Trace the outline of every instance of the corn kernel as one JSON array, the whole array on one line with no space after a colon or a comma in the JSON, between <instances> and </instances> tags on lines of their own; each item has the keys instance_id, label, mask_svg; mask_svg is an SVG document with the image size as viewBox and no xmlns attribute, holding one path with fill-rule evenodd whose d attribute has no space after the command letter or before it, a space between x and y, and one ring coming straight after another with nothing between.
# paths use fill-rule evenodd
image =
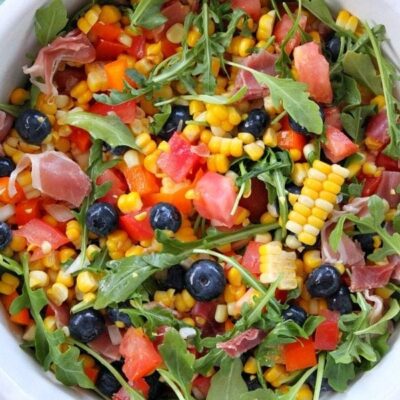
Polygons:
<instances>
[{"instance_id":1,"label":"corn kernel","mask_svg":"<svg viewBox=\"0 0 400 400\"><path fill-rule=\"evenodd\" d=\"M22 105L29 99L30 95L28 91L22 88L16 88L11 94L10 99L10 103L14 105Z\"/></svg>"},{"instance_id":2,"label":"corn kernel","mask_svg":"<svg viewBox=\"0 0 400 400\"><path fill-rule=\"evenodd\" d=\"M243 368L243 371L248 374L256 374L257 372L257 363L255 358L253 357L249 357L245 364Z\"/></svg>"},{"instance_id":3,"label":"corn kernel","mask_svg":"<svg viewBox=\"0 0 400 400\"><path fill-rule=\"evenodd\" d=\"M68 294L68 289L65 285L58 283L56 283L52 285L52 287L47 290L47 295L50 301L52 301L55 305L59 306L63 304L68 298L69 292Z\"/></svg>"},{"instance_id":4,"label":"corn kernel","mask_svg":"<svg viewBox=\"0 0 400 400\"><path fill-rule=\"evenodd\" d=\"M56 318L55 316L46 316L43 321L44 327L47 331L52 332L53 332L57 329L57 325Z\"/></svg>"},{"instance_id":5,"label":"corn kernel","mask_svg":"<svg viewBox=\"0 0 400 400\"><path fill-rule=\"evenodd\" d=\"M29 276L29 285L31 289L35 289L42 288L46 287L49 283L49 278L48 274L43 271L30 271Z\"/></svg>"}]
</instances>

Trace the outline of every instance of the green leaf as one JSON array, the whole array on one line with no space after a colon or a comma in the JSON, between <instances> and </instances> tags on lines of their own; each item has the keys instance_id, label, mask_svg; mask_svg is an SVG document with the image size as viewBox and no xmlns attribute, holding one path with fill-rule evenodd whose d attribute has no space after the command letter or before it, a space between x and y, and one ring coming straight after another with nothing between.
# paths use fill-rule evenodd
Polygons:
<instances>
[{"instance_id":1,"label":"green leaf","mask_svg":"<svg viewBox=\"0 0 400 400\"><path fill-rule=\"evenodd\" d=\"M372 105L363 105L351 109L351 110L341 113L340 117L344 128L346 132L354 139L355 143L361 143L364 138L364 126L366 121L368 117L374 115L376 106Z\"/></svg>"},{"instance_id":2,"label":"green leaf","mask_svg":"<svg viewBox=\"0 0 400 400\"><path fill-rule=\"evenodd\" d=\"M383 94L382 84L380 79L377 73L374 65L369 55L362 53L358 53L354 51L348 51L343 58L343 64L344 72L354 78L356 81L370 89L375 95Z\"/></svg>"},{"instance_id":3,"label":"green leaf","mask_svg":"<svg viewBox=\"0 0 400 400\"><path fill-rule=\"evenodd\" d=\"M167 104L161 108L161 112L157 113L153 116L153 121L151 124L151 129L154 134L159 134L167 121L171 114L172 108L170 104Z\"/></svg>"},{"instance_id":4,"label":"green leaf","mask_svg":"<svg viewBox=\"0 0 400 400\"><path fill-rule=\"evenodd\" d=\"M231 96L217 95L209 96L211 95L185 95L181 96L182 99L190 101L195 100L210 104L225 105L230 105L240 101L244 98L248 90L247 86L244 86Z\"/></svg>"},{"instance_id":5,"label":"green leaf","mask_svg":"<svg viewBox=\"0 0 400 400\"><path fill-rule=\"evenodd\" d=\"M57 34L65 27L68 21L67 12L66 8L62 0L52 0L49 4L38 9L35 14L35 31L38 42L43 46L47 45L49 43L56 38Z\"/></svg>"},{"instance_id":6,"label":"green leaf","mask_svg":"<svg viewBox=\"0 0 400 400\"><path fill-rule=\"evenodd\" d=\"M0 254L0 267L1 267L16 274L20 276L23 275L23 269L21 265L16 261L15 260L8 257Z\"/></svg>"},{"instance_id":7,"label":"green leaf","mask_svg":"<svg viewBox=\"0 0 400 400\"><path fill-rule=\"evenodd\" d=\"M303 6L314 15L327 26L336 31L338 28L327 5L325 0L303 0Z\"/></svg>"},{"instance_id":8,"label":"green leaf","mask_svg":"<svg viewBox=\"0 0 400 400\"><path fill-rule=\"evenodd\" d=\"M222 360L228 357L224 350L216 348L212 348L207 354L195 360L195 365L194 363L195 371L201 374L205 375L215 366L219 366Z\"/></svg>"},{"instance_id":9,"label":"green leaf","mask_svg":"<svg viewBox=\"0 0 400 400\"><path fill-rule=\"evenodd\" d=\"M227 359L222 362L220 370L212 377L211 384L207 397L207 400L241 400L242 395L248 392L247 386L242 377L242 364L240 359Z\"/></svg>"},{"instance_id":10,"label":"green leaf","mask_svg":"<svg viewBox=\"0 0 400 400\"><path fill-rule=\"evenodd\" d=\"M364 184L362 183L352 183L348 185L348 194L352 197L361 197Z\"/></svg>"},{"instance_id":11,"label":"green leaf","mask_svg":"<svg viewBox=\"0 0 400 400\"><path fill-rule=\"evenodd\" d=\"M22 110L22 107L8 104L0 103L0 110L5 112L8 114L9 114L14 117L18 117Z\"/></svg>"},{"instance_id":12,"label":"green leaf","mask_svg":"<svg viewBox=\"0 0 400 400\"><path fill-rule=\"evenodd\" d=\"M163 344L159 346L159 350L164 362L173 378L175 383L176 383L188 398L190 395L190 384L194 374L194 364L195 356L188 351L186 343L175 329L169 329L164 337Z\"/></svg>"},{"instance_id":13,"label":"green leaf","mask_svg":"<svg viewBox=\"0 0 400 400\"><path fill-rule=\"evenodd\" d=\"M122 146L127 146L137 150L140 150L136 144L135 140L132 133L126 125L117 116L113 115L102 116L82 111L70 112L63 118L63 123L84 129L89 132L92 138L101 140L113 147Z\"/></svg>"},{"instance_id":14,"label":"green leaf","mask_svg":"<svg viewBox=\"0 0 400 400\"><path fill-rule=\"evenodd\" d=\"M273 104L278 107L282 101L283 107L294 120L309 131L317 134L321 134L323 130L323 124L318 105L310 99L307 90L307 85L290 79L283 79L274 77L255 70L246 66L230 62L227 63L230 65L251 72L258 83L268 87L271 93Z\"/></svg>"},{"instance_id":15,"label":"green leaf","mask_svg":"<svg viewBox=\"0 0 400 400\"><path fill-rule=\"evenodd\" d=\"M164 0L142 0L138 2L136 7L134 11L130 9L127 10L130 21L131 28L142 27L150 30L155 28L165 23L167 19L161 12L161 7L164 3Z\"/></svg>"},{"instance_id":16,"label":"green leaf","mask_svg":"<svg viewBox=\"0 0 400 400\"><path fill-rule=\"evenodd\" d=\"M340 363L336 363L334 358L329 354L328 354L324 373L324 377L328 379L329 384L335 391L339 392L343 392L347 389L349 381L353 380L355 377L355 368L353 363L344 364Z\"/></svg>"},{"instance_id":17,"label":"green leaf","mask_svg":"<svg viewBox=\"0 0 400 400\"><path fill-rule=\"evenodd\" d=\"M268 389L256 389L258 390L251 391L247 393L245 393L241 395L240 400L276 400L276 396L274 392L272 390Z\"/></svg>"},{"instance_id":18,"label":"green leaf","mask_svg":"<svg viewBox=\"0 0 400 400\"><path fill-rule=\"evenodd\" d=\"M331 233L329 237L329 244L331 248L335 251L337 251L343 234L344 224L346 220L345 216L341 217L340 217L334 229Z\"/></svg>"},{"instance_id":19,"label":"green leaf","mask_svg":"<svg viewBox=\"0 0 400 400\"><path fill-rule=\"evenodd\" d=\"M344 91L345 89L344 97L341 99L348 105L357 105L361 104L361 94L358 88L356 80L346 75L343 76L344 86Z\"/></svg>"}]
</instances>

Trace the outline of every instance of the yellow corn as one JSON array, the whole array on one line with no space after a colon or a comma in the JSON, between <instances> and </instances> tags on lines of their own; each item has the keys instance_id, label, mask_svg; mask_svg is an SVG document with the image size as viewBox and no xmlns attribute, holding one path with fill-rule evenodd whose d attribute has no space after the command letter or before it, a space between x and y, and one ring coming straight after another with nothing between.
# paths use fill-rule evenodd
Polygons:
<instances>
[{"instance_id":1,"label":"yellow corn","mask_svg":"<svg viewBox=\"0 0 400 400\"><path fill-rule=\"evenodd\" d=\"M81 246L80 245L81 235L81 231L82 229L79 223L75 220L72 220L67 223L66 228L66 235L69 240L77 247Z\"/></svg>"},{"instance_id":2,"label":"yellow corn","mask_svg":"<svg viewBox=\"0 0 400 400\"><path fill-rule=\"evenodd\" d=\"M89 90L94 93L102 91L106 91L108 88L108 77L103 65L99 63L94 63L86 65L87 81L87 85Z\"/></svg>"},{"instance_id":3,"label":"yellow corn","mask_svg":"<svg viewBox=\"0 0 400 400\"><path fill-rule=\"evenodd\" d=\"M316 268L318 268L322 263L321 255L319 250L309 250L304 253L303 258L304 266L306 273L309 273Z\"/></svg>"},{"instance_id":4,"label":"yellow corn","mask_svg":"<svg viewBox=\"0 0 400 400\"><path fill-rule=\"evenodd\" d=\"M99 5L95 5L89 10L80 18L79 19L77 23L78 28L84 33L87 34L99 19L102 10L100 6Z\"/></svg>"},{"instance_id":5,"label":"yellow corn","mask_svg":"<svg viewBox=\"0 0 400 400\"><path fill-rule=\"evenodd\" d=\"M174 308L175 298L175 294L174 296L175 291L174 289L170 289L166 291L156 291L154 294L154 301L155 301L169 308Z\"/></svg>"},{"instance_id":6,"label":"yellow corn","mask_svg":"<svg viewBox=\"0 0 400 400\"><path fill-rule=\"evenodd\" d=\"M206 110L207 108L206 116L206 120L210 125L210 126L222 128L225 132L229 132L236 126L240 124L241 120L241 116L235 108L231 106L218 105L210 104L206 104Z\"/></svg>"},{"instance_id":7,"label":"yellow corn","mask_svg":"<svg viewBox=\"0 0 400 400\"><path fill-rule=\"evenodd\" d=\"M189 47L193 47L196 46L197 43L201 37L201 35L199 31L197 29L193 28L189 31L186 40Z\"/></svg>"},{"instance_id":8,"label":"yellow corn","mask_svg":"<svg viewBox=\"0 0 400 400\"><path fill-rule=\"evenodd\" d=\"M228 315L227 306L224 304L221 304L217 305L214 317L215 321L219 323L224 323L228 319Z\"/></svg>"},{"instance_id":9,"label":"yellow corn","mask_svg":"<svg viewBox=\"0 0 400 400\"><path fill-rule=\"evenodd\" d=\"M106 245L109 252L111 258L115 260L116 259L122 259L125 255L126 251L128 251L132 245L132 243L128 236L126 232L122 230L116 230L107 236Z\"/></svg>"},{"instance_id":10,"label":"yellow corn","mask_svg":"<svg viewBox=\"0 0 400 400\"><path fill-rule=\"evenodd\" d=\"M270 384L274 387L276 388L280 386L284 383L288 381L291 377L289 373L287 373L283 365L277 364L275 366L267 369L264 373L264 379Z\"/></svg>"},{"instance_id":11,"label":"yellow corn","mask_svg":"<svg viewBox=\"0 0 400 400\"><path fill-rule=\"evenodd\" d=\"M257 363L255 358L253 357L249 357L249 358L246 362L243 368L243 371L248 374L256 374L257 372Z\"/></svg>"},{"instance_id":12,"label":"yellow corn","mask_svg":"<svg viewBox=\"0 0 400 400\"><path fill-rule=\"evenodd\" d=\"M116 23L120 21L122 17L122 15L118 7L111 5L105 5L101 8L101 12L99 18L100 21L106 24L112 24Z\"/></svg>"},{"instance_id":13,"label":"yellow corn","mask_svg":"<svg viewBox=\"0 0 400 400\"><path fill-rule=\"evenodd\" d=\"M92 100L93 96L93 94L89 88L88 83L87 81L81 81L71 89L71 96L76 99L78 104L80 105L84 105L88 103Z\"/></svg>"},{"instance_id":14,"label":"yellow corn","mask_svg":"<svg viewBox=\"0 0 400 400\"><path fill-rule=\"evenodd\" d=\"M63 270L61 268L57 275L56 279L56 283L59 283L64 285L68 288L70 288L74 286L74 279L72 275L68 273L67 273Z\"/></svg>"},{"instance_id":15,"label":"yellow corn","mask_svg":"<svg viewBox=\"0 0 400 400\"><path fill-rule=\"evenodd\" d=\"M176 310L183 313L188 312L193 308L196 303L195 299L192 297L186 289L185 289L180 293L176 294L174 299L175 303L174 303Z\"/></svg>"},{"instance_id":16,"label":"yellow corn","mask_svg":"<svg viewBox=\"0 0 400 400\"><path fill-rule=\"evenodd\" d=\"M201 102L197 100L191 100L189 104L189 111L191 115L195 116L200 114L205 111L205 105Z\"/></svg>"},{"instance_id":17,"label":"yellow corn","mask_svg":"<svg viewBox=\"0 0 400 400\"><path fill-rule=\"evenodd\" d=\"M255 142L247 144L243 147L244 151L249 157L252 161L257 161L262 158L263 154L264 156L265 144L261 141L259 140Z\"/></svg>"},{"instance_id":18,"label":"yellow corn","mask_svg":"<svg viewBox=\"0 0 400 400\"><path fill-rule=\"evenodd\" d=\"M55 115L57 111L57 106L54 100L54 97L50 96L47 96L42 93L40 93L37 99L36 106L37 109L43 113L49 115Z\"/></svg>"},{"instance_id":19,"label":"yellow corn","mask_svg":"<svg viewBox=\"0 0 400 400\"><path fill-rule=\"evenodd\" d=\"M207 167L209 171L216 172L224 174L225 173L229 170L230 165L229 160L227 156L223 154L214 154L210 156L209 156L207 160Z\"/></svg>"},{"instance_id":20,"label":"yellow corn","mask_svg":"<svg viewBox=\"0 0 400 400\"><path fill-rule=\"evenodd\" d=\"M242 285L242 277L239 271L235 268L232 268L228 271L227 276L228 282L234 286L236 286L238 287Z\"/></svg>"},{"instance_id":21,"label":"yellow corn","mask_svg":"<svg viewBox=\"0 0 400 400\"><path fill-rule=\"evenodd\" d=\"M295 163L291 174L291 178L294 183L298 186L303 186L304 181L306 178L309 167L308 163Z\"/></svg>"},{"instance_id":22,"label":"yellow corn","mask_svg":"<svg viewBox=\"0 0 400 400\"><path fill-rule=\"evenodd\" d=\"M275 23L276 13L273 9L267 13L261 16L260 20L259 20L257 32L256 36L258 41L265 41L269 39L272 35L273 29Z\"/></svg>"},{"instance_id":23,"label":"yellow corn","mask_svg":"<svg viewBox=\"0 0 400 400\"><path fill-rule=\"evenodd\" d=\"M63 304L68 298L69 293L68 292L68 288L64 285L60 283L56 283L52 285L52 287L47 290L47 295L50 301L52 301L55 305L59 306Z\"/></svg>"},{"instance_id":24,"label":"yellow corn","mask_svg":"<svg viewBox=\"0 0 400 400\"><path fill-rule=\"evenodd\" d=\"M271 127L269 127L266 131L263 136L263 141L266 146L269 147L273 148L277 146L278 142L278 137L276 131Z\"/></svg>"},{"instance_id":25,"label":"yellow corn","mask_svg":"<svg viewBox=\"0 0 400 400\"><path fill-rule=\"evenodd\" d=\"M209 149L212 154L221 154L226 156L241 157L243 154L243 143L240 139L236 138L223 138L216 136L212 136L208 144Z\"/></svg>"},{"instance_id":26,"label":"yellow corn","mask_svg":"<svg viewBox=\"0 0 400 400\"><path fill-rule=\"evenodd\" d=\"M150 60L155 64L159 64L163 59L163 55L161 47L161 41L158 42L153 44L147 44L146 47L146 58Z\"/></svg>"},{"instance_id":27,"label":"yellow corn","mask_svg":"<svg viewBox=\"0 0 400 400\"><path fill-rule=\"evenodd\" d=\"M192 124L187 124L183 130L182 135L191 142L195 142L196 141L200 138L201 132L202 130L200 126Z\"/></svg>"},{"instance_id":28,"label":"yellow corn","mask_svg":"<svg viewBox=\"0 0 400 400\"><path fill-rule=\"evenodd\" d=\"M13 235L12 240L10 244L10 248L15 252L22 252L26 247L27 243L25 238L21 236L19 236Z\"/></svg>"},{"instance_id":29,"label":"yellow corn","mask_svg":"<svg viewBox=\"0 0 400 400\"><path fill-rule=\"evenodd\" d=\"M77 281L76 285L78 290L82 293L86 293L93 292L97 290L98 284L97 280L91 271L84 271L79 273L77 277Z\"/></svg>"},{"instance_id":30,"label":"yellow corn","mask_svg":"<svg viewBox=\"0 0 400 400\"><path fill-rule=\"evenodd\" d=\"M39 270L35 271L30 271L29 276L29 282L30 288L35 289L42 288L46 287L49 283L49 278L48 274L43 271L37 271Z\"/></svg>"},{"instance_id":31,"label":"yellow corn","mask_svg":"<svg viewBox=\"0 0 400 400\"><path fill-rule=\"evenodd\" d=\"M156 175L159 171L158 164L157 166L157 161L162 151L158 149L155 150L155 151L147 155L146 156L143 161L143 166L150 172Z\"/></svg>"},{"instance_id":32,"label":"yellow corn","mask_svg":"<svg viewBox=\"0 0 400 400\"><path fill-rule=\"evenodd\" d=\"M276 281L280 276L280 281L277 287L282 290L290 290L297 287L296 274L296 252L288 252L283 250L281 242L274 241L263 245L259 247L260 263L260 269L261 273L260 280L263 283L271 283Z\"/></svg>"},{"instance_id":33,"label":"yellow corn","mask_svg":"<svg viewBox=\"0 0 400 400\"><path fill-rule=\"evenodd\" d=\"M131 246L125 253L125 257L136 256L142 255L144 252L144 248L140 246L136 245L137 246Z\"/></svg>"},{"instance_id":34,"label":"yellow corn","mask_svg":"<svg viewBox=\"0 0 400 400\"><path fill-rule=\"evenodd\" d=\"M150 134L146 133L141 133L143 134L139 134L136 138L136 143L141 150L142 154L148 155L154 152L157 148L157 143L151 138Z\"/></svg>"},{"instance_id":35,"label":"yellow corn","mask_svg":"<svg viewBox=\"0 0 400 400\"><path fill-rule=\"evenodd\" d=\"M372 105L373 105L377 106L378 110L379 111L383 110L386 106L386 104L385 99L383 95L379 95L375 97L370 101L371 106Z\"/></svg>"},{"instance_id":36,"label":"yellow corn","mask_svg":"<svg viewBox=\"0 0 400 400\"><path fill-rule=\"evenodd\" d=\"M376 165L372 162L365 162L362 167L362 173L368 176L375 176L375 175L377 171L378 170Z\"/></svg>"},{"instance_id":37,"label":"yellow corn","mask_svg":"<svg viewBox=\"0 0 400 400\"><path fill-rule=\"evenodd\" d=\"M59 257L60 261L62 264L67 262L68 260L73 259L74 259L76 255L76 251L75 250L71 248L65 247L66 248L62 248L59 253ZM80 230L79 232L79 238L80 236ZM68 235L67 236L68 238Z\"/></svg>"},{"instance_id":38,"label":"yellow corn","mask_svg":"<svg viewBox=\"0 0 400 400\"><path fill-rule=\"evenodd\" d=\"M232 40L228 49L228 52L233 55L241 57L245 57L249 55L252 48L253 49L254 48L256 43L254 39L251 37L235 36Z\"/></svg>"},{"instance_id":39,"label":"yellow corn","mask_svg":"<svg viewBox=\"0 0 400 400\"><path fill-rule=\"evenodd\" d=\"M354 33L357 29L359 22L358 18L352 15L347 11L345 10L341 10L338 15L336 20L336 24L340 27L344 29L349 30Z\"/></svg>"},{"instance_id":40,"label":"yellow corn","mask_svg":"<svg viewBox=\"0 0 400 400\"><path fill-rule=\"evenodd\" d=\"M117 205L121 212L125 214L137 211L139 211L143 206L140 195L138 192L131 192L128 194L122 194L118 199Z\"/></svg>"},{"instance_id":41,"label":"yellow corn","mask_svg":"<svg viewBox=\"0 0 400 400\"><path fill-rule=\"evenodd\" d=\"M47 331L52 332L54 332L57 328L56 317L54 316L46 316L43 321L44 327Z\"/></svg>"},{"instance_id":42,"label":"yellow corn","mask_svg":"<svg viewBox=\"0 0 400 400\"><path fill-rule=\"evenodd\" d=\"M167 39L172 43L176 44L180 44L182 41L184 33L184 28L183 24L179 23L177 23L173 25L167 30L166 35Z\"/></svg>"},{"instance_id":43,"label":"yellow corn","mask_svg":"<svg viewBox=\"0 0 400 400\"><path fill-rule=\"evenodd\" d=\"M22 88L18 88L14 89L10 96L10 103L14 105L22 105L29 99L30 95L28 91Z\"/></svg>"}]
</instances>

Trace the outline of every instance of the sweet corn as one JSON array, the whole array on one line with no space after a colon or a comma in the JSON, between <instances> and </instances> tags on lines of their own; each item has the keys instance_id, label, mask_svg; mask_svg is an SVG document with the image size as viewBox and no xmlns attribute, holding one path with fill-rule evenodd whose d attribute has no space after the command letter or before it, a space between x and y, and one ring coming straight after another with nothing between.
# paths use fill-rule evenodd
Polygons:
<instances>
[{"instance_id":1,"label":"sweet corn","mask_svg":"<svg viewBox=\"0 0 400 400\"><path fill-rule=\"evenodd\" d=\"M304 253L303 258L304 266L306 273L310 273L311 272L315 269L319 267L322 263L321 255L319 250L309 250Z\"/></svg>"},{"instance_id":2,"label":"sweet corn","mask_svg":"<svg viewBox=\"0 0 400 400\"><path fill-rule=\"evenodd\" d=\"M49 283L49 278L48 274L43 271L37 271L39 270L35 271L30 271L29 276L29 284L31 289L35 289L47 287Z\"/></svg>"},{"instance_id":3,"label":"sweet corn","mask_svg":"<svg viewBox=\"0 0 400 400\"><path fill-rule=\"evenodd\" d=\"M232 54L232 55L241 57L245 57L249 55L252 48L253 49L254 48L256 43L254 39L251 37L235 36L232 40L229 47L228 48L228 53Z\"/></svg>"},{"instance_id":4,"label":"sweet corn","mask_svg":"<svg viewBox=\"0 0 400 400\"><path fill-rule=\"evenodd\" d=\"M287 373L283 365L277 364L276 365L272 367L267 369L264 373L264 379L270 384L274 387L276 388L280 386L284 383L290 380L291 377L289 373Z\"/></svg>"},{"instance_id":5,"label":"sweet corn","mask_svg":"<svg viewBox=\"0 0 400 400\"><path fill-rule=\"evenodd\" d=\"M193 47L196 46L197 42L200 40L201 36L200 32L196 28L192 28L188 33L186 40L187 43L189 47Z\"/></svg>"},{"instance_id":6,"label":"sweet corn","mask_svg":"<svg viewBox=\"0 0 400 400\"><path fill-rule=\"evenodd\" d=\"M240 139L236 138L223 138L216 136L212 136L208 144L209 149L212 154L221 154L226 156L241 157L243 154L243 143Z\"/></svg>"},{"instance_id":7,"label":"sweet corn","mask_svg":"<svg viewBox=\"0 0 400 400\"><path fill-rule=\"evenodd\" d=\"M238 287L242 285L242 277L239 271L235 268L231 268L228 272L227 274L227 278L228 282L234 286L236 286Z\"/></svg>"},{"instance_id":8,"label":"sweet corn","mask_svg":"<svg viewBox=\"0 0 400 400\"><path fill-rule=\"evenodd\" d=\"M352 15L347 11L345 10L341 10L338 15L336 20L336 24L340 27L346 30L348 30L354 33L357 29L359 22L358 18Z\"/></svg>"},{"instance_id":9,"label":"sweet corn","mask_svg":"<svg viewBox=\"0 0 400 400\"><path fill-rule=\"evenodd\" d=\"M276 14L275 10L272 10L267 13L261 16L259 20L258 25L256 36L258 41L265 41L269 39L272 35L274 24L275 24Z\"/></svg>"},{"instance_id":10,"label":"sweet corn","mask_svg":"<svg viewBox=\"0 0 400 400\"><path fill-rule=\"evenodd\" d=\"M253 357L249 357L245 364L244 363L243 371L248 374L256 374L257 372L257 363L255 358Z\"/></svg>"},{"instance_id":11,"label":"sweet corn","mask_svg":"<svg viewBox=\"0 0 400 400\"><path fill-rule=\"evenodd\" d=\"M201 133L202 130L200 126L192 124L187 124L183 130L182 134L188 141L193 142L197 141L200 137Z\"/></svg>"},{"instance_id":12,"label":"sweet corn","mask_svg":"<svg viewBox=\"0 0 400 400\"><path fill-rule=\"evenodd\" d=\"M116 230L107 236L106 245L111 258L115 260L120 259L124 257L126 252L131 248L132 244L131 240L129 239L128 235L125 231L121 230Z\"/></svg>"},{"instance_id":13,"label":"sweet corn","mask_svg":"<svg viewBox=\"0 0 400 400\"><path fill-rule=\"evenodd\" d=\"M140 195L138 192L131 192L128 194L123 194L118 198L118 202L117 203L118 207L122 213L127 214L132 212L139 211L143 206Z\"/></svg>"},{"instance_id":14,"label":"sweet corn","mask_svg":"<svg viewBox=\"0 0 400 400\"><path fill-rule=\"evenodd\" d=\"M260 280L263 283L271 283L280 278L278 288L282 290L289 290L297 288L296 273L296 252L288 252L283 250L281 242L274 241L263 245L259 247L260 263L260 269L261 273Z\"/></svg>"},{"instance_id":15,"label":"sweet corn","mask_svg":"<svg viewBox=\"0 0 400 400\"><path fill-rule=\"evenodd\" d=\"M78 104L80 105L84 105L88 103L92 100L93 96L93 94L89 88L88 83L87 81L82 81L80 82L74 86L70 93L72 97L76 99Z\"/></svg>"},{"instance_id":16,"label":"sweet corn","mask_svg":"<svg viewBox=\"0 0 400 400\"><path fill-rule=\"evenodd\" d=\"M29 99L30 95L28 91L22 88L18 88L14 89L10 96L10 103L14 105L22 105Z\"/></svg>"},{"instance_id":17,"label":"sweet corn","mask_svg":"<svg viewBox=\"0 0 400 400\"><path fill-rule=\"evenodd\" d=\"M207 167L209 171L216 172L223 174L227 172L229 169L230 165L229 160L227 156L223 154L214 154L210 156L209 156L207 160Z\"/></svg>"},{"instance_id":18,"label":"sweet corn","mask_svg":"<svg viewBox=\"0 0 400 400\"><path fill-rule=\"evenodd\" d=\"M81 234L82 229L79 223L75 220L72 220L67 223L66 228L66 235L69 240L77 247L79 247L80 246Z\"/></svg>"},{"instance_id":19,"label":"sweet corn","mask_svg":"<svg viewBox=\"0 0 400 400\"><path fill-rule=\"evenodd\" d=\"M295 163L293 167L293 169L291 173L291 178L295 185L299 186L303 186L304 181L307 177L307 174L309 167L308 163Z\"/></svg>"},{"instance_id":20,"label":"sweet corn","mask_svg":"<svg viewBox=\"0 0 400 400\"><path fill-rule=\"evenodd\" d=\"M60 283L54 283L47 291L47 295L50 301L52 301L56 306L60 306L68 299L69 291L68 293L68 288L64 285Z\"/></svg>"},{"instance_id":21,"label":"sweet corn","mask_svg":"<svg viewBox=\"0 0 400 400\"><path fill-rule=\"evenodd\" d=\"M268 147L269 147L273 148L277 146L278 142L278 137L276 131L271 127L269 127L266 131L263 136L263 143Z\"/></svg>"},{"instance_id":22,"label":"sweet corn","mask_svg":"<svg viewBox=\"0 0 400 400\"><path fill-rule=\"evenodd\" d=\"M78 28L84 33L87 34L92 28L99 19L102 10L100 6L99 5L95 5L91 8L80 18L79 19L77 23Z\"/></svg>"},{"instance_id":23,"label":"sweet corn","mask_svg":"<svg viewBox=\"0 0 400 400\"><path fill-rule=\"evenodd\" d=\"M71 248L65 247L66 248L62 248L59 252L59 259L62 264L67 262L68 260L73 259L74 259L76 255L76 251L75 250ZM80 232L79 230L79 234L80 236ZM68 235L67 236L68 238Z\"/></svg>"},{"instance_id":24,"label":"sweet corn","mask_svg":"<svg viewBox=\"0 0 400 400\"><path fill-rule=\"evenodd\" d=\"M175 298L175 291L174 289L170 289L166 291L159 291L159 290L154 293L154 301L155 301L169 308L174 308Z\"/></svg>"},{"instance_id":25,"label":"sweet corn","mask_svg":"<svg viewBox=\"0 0 400 400\"><path fill-rule=\"evenodd\" d=\"M221 304L217 305L214 318L216 322L220 323L224 323L228 319L228 315L227 306L224 304Z\"/></svg>"},{"instance_id":26,"label":"sweet corn","mask_svg":"<svg viewBox=\"0 0 400 400\"><path fill-rule=\"evenodd\" d=\"M378 110L379 111L383 110L386 106L386 104L385 99L383 95L379 95L375 97L370 101L371 106L372 105L373 105L377 106Z\"/></svg>"},{"instance_id":27,"label":"sweet corn","mask_svg":"<svg viewBox=\"0 0 400 400\"><path fill-rule=\"evenodd\" d=\"M15 252L21 252L26 248L27 244L27 242L25 238L21 236L12 235L12 240L10 244L10 248Z\"/></svg>"},{"instance_id":28,"label":"sweet corn","mask_svg":"<svg viewBox=\"0 0 400 400\"><path fill-rule=\"evenodd\" d=\"M103 64L97 63L93 63L87 65L85 69L87 74L87 85L89 90L94 93L108 90L108 79L107 74L104 68Z\"/></svg>"},{"instance_id":29,"label":"sweet corn","mask_svg":"<svg viewBox=\"0 0 400 400\"><path fill-rule=\"evenodd\" d=\"M64 270L60 269L57 275L56 279L56 283L59 283L64 285L68 288L70 288L74 286L74 279L72 275L68 273L67 274Z\"/></svg>"},{"instance_id":30,"label":"sweet corn","mask_svg":"<svg viewBox=\"0 0 400 400\"><path fill-rule=\"evenodd\" d=\"M263 141L258 140L257 142L247 144L243 146L244 151L249 157L252 161L257 161L262 158L263 154L264 156L265 145Z\"/></svg>"},{"instance_id":31,"label":"sweet corn","mask_svg":"<svg viewBox=\"0 0 400 400\"><path fill-rule=\"evenodd\" d=\"M91 271L83 271L78 274L77 279L76 285L78 289L81 293L86 293L93 292L97 290L98 284L97 280Z\"/></svg>"},{"instance_id":32,"label":"sweet corn","mask_svg":"<svg viewBox=\"0 0 400 400\"><path fill-rule=\"evenodd\" d=\"M177 311L184 313L184 312L188 312L193 308L196 303L195 299L194 299L186 289L185 288L182 292L175 295L175 307Z\"/></svg>"},{"instance_id":33,"label":"sweet corn","mask_svg":"<svg viewBox=\"0 0 400 400\"><path fill-rule=\"evenodd\" d=\"M155 151L147 155L146 156L143 161L143 166L150 172L156 175L159 171L158 164L157 166L157 161L162 152L161 150L157 149Z\"/></svg>"},{"instance_id":34,"label":"sweet corn","mask_svg":"<svg viewBox=\"0 0 400 400\"><path fill-rule=\"evenodd\" d=\"M205 109L205 105L201 102L197 100L191 100L189 104L189 113L194 116L198 115L204 112L206 108Z\"/></svg>"},{"instance_id":35,"label":"sweet corn","mask_svg":"<svg viewBox=\"0 0 400 400\"><path fill-rule=\"evenodd\" d=\"M44 327L47 331L52 332L53 332L57 329L57 325L56 318L55 316L46 316L43 321Z\"/></svg>"},{"instance_id":36,"label":"sweet corn","mask_svg":"<svg viewBox=\"0 0 400 400\"><path fill-rule=\"evenodd\" d=\"M125 253L125 257L136 256L142 255L144 252L144 248L141 246L135 245L137 246L131 246Z\"/></svg>"},{"instance_id":37,"label":"sweet corn","mask_svg":"<svg viewBox=\"0 0 400 400\"><path fill-rule=\"evenodd\" d=\"M221 127L225 132L229 132L236 126L240 124L241 120L241 116L235 108L231 106L218 105L210 104L206 104L206 110L207 108L206 116L206 120L210 126L217 127Z\"/></svg>"},{"instance_id":38,"label":"sweet corn","mask_svg":"<svg viewBox=\"0 0 400 400\"><path fill-rule=\"evenodd\" d=\"M157 143L151 138L150 134L146 133L142 133L137 136L136 137L136 143L137 145L140 149L143 154L148 155L154 152L157 148Z\"/></svg>"}]
</instances>

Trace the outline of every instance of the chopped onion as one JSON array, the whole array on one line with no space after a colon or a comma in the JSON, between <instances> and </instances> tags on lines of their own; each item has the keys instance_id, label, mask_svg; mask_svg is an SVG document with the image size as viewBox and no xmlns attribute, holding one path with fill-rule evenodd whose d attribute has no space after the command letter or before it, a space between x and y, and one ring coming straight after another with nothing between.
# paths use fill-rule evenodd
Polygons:
<instances>
[{"instance_id":1,"label":"chopped onion","mask_svg":"<svg viewBox=\"0 0 400 400\"><path fill-rule=\"evenodd\" d=\"M4 222L5 221L15 214L15 207L11 203L0 208L0 221Z\"/></svg>"},{"instance_id":2,"label":"chopped onion","mask_svg":"<svg viewBox=\"0 0 400 400\"><path fill-rule=\"evenodd\" d=\"M119 328L114 325L111 325L107 327L110 339L112 344L114 345L118 345L120 344L122 340L122 336L120 332Z\"/></svg>"}]
</instances>

